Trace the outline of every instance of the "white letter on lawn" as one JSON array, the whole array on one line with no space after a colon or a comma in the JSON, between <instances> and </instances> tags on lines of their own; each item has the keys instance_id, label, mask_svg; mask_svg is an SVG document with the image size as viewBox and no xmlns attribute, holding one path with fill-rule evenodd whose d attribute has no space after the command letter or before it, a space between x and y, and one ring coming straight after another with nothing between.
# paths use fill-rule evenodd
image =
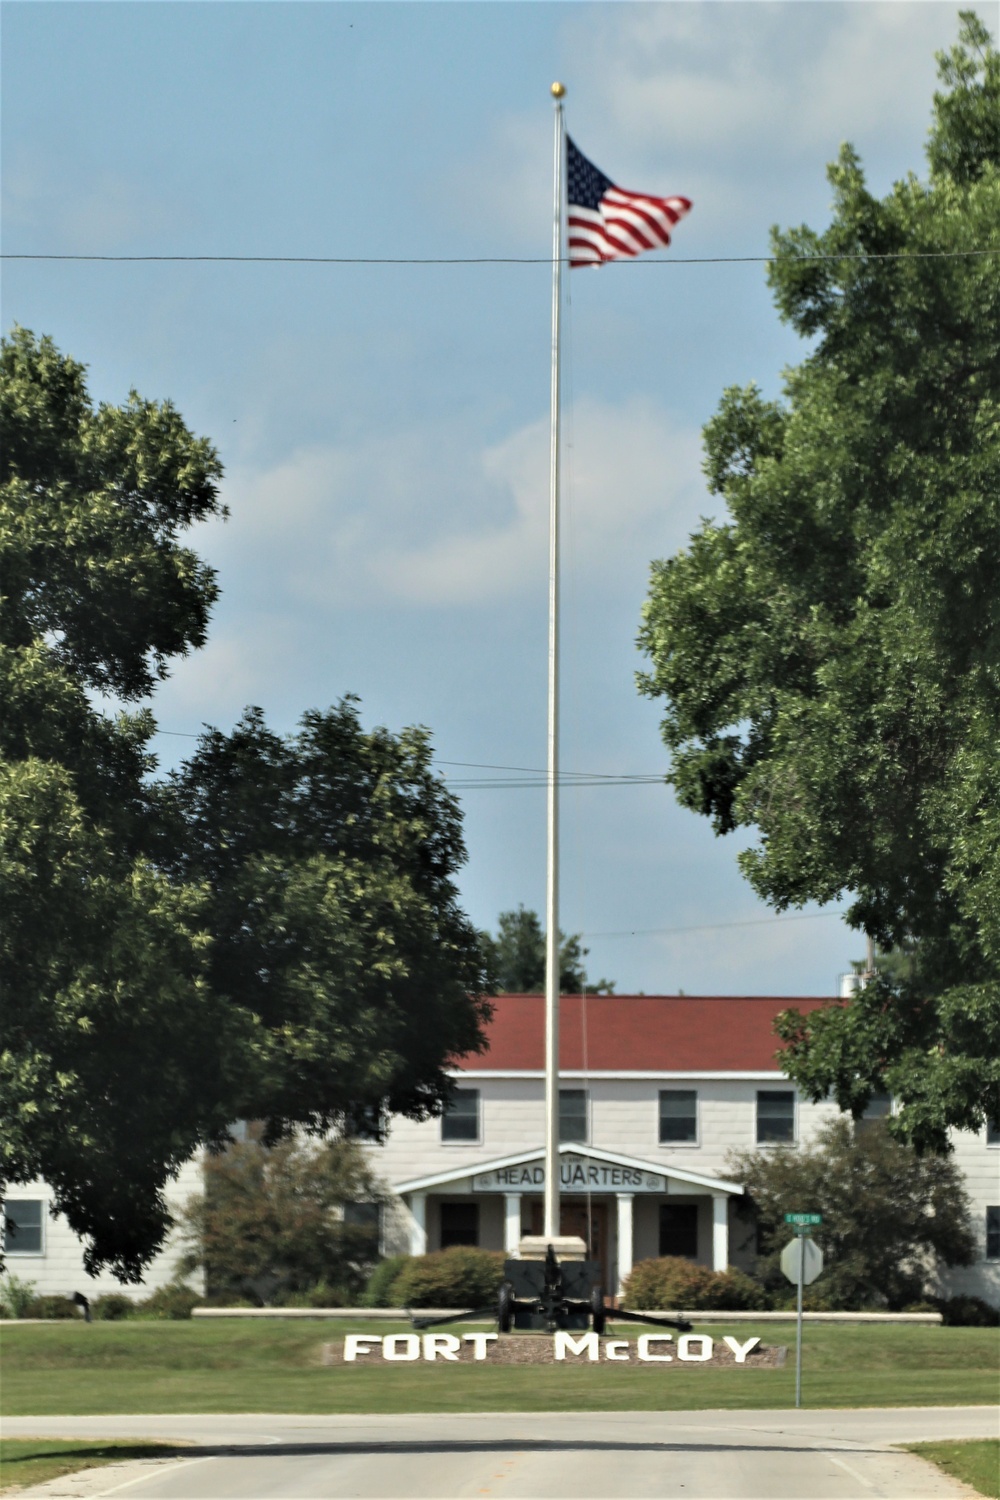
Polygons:
<instances>
[{"instance_id":1,"label":"white letter on lawn","mask_svg":"<svg viewBox=\"0 0 1000 1500\"><path fill-rule=\"evenodd\" d=\"M754 1337L747 1341L745 1345L741 1344L731 1336L725 1336L724 1341L732 1351L737 1364L743 1364L747 1356L760 1341L758 1337Z\"/></svg>"},{"instance_id":2,"label":"white letter on lawn","mask_svg":"<svg viewBox=\"0 0 1000 1500\"><path fill-rule=\"evenodd\" d=\"M415 1334L398 1334L384 1337L382 1341L383 1358L388 1361L413 1361L420 1358L420 1338Z\"/></svg>"},{"instance_id":3,"label":"white letter on lawn","mask_svg":"<svg viewBox=\"0 0 1000 1500\"><path fill-rule=\"evenodd\" d=\"M557 1331L554 1336L554 1360L564 1360L567 1352L577 1355L586 1353L591 1361L597 1361L599 1357L598 1335L594 1332L584 1333L580 1339L574 1339L567 1331Z\"/></svg>"},{"instance_id":4,"label":"white letter on lawn","mask_svg":"<svg viewBox=\"0 0 1000 1500\"><path fill-rule=\"evenodd\" d=\"M435 1361L439 1356L445 1360L458 1361L459 1356L460 1340L456 1336L445 1334L425 1334L423 1340L423 1359L429 1361Z\"/></svg>"},{"instance_id":5,"label":"white letter on lawn","mask_svg":"<svg viewBox=\"0 0 1000 1500\"><path fill-rule=\"evenodd\" d=\"M604 1347L606 1360L629 1362L629 1341L625 1340L607 1340ZM625 1353L615 1352L625 1349Z\"/></svg>"},{"instance_id":6,"label":"white letter on lawn","mask_svg":"<svg viewBox=\"0 0 1000 1500\"><path fill-rule=\"evenodd\" d=\"M498 1339L498 1334L482 1333L473 1333L463 1335L465 1341L472 1343L474 1348L474 1358L478 1361L485 1360L488 1356L487 1344Z\"/></svg>"},{"instance_id":7,"label":"white letter on lawn","mask_svg":"<svg viewBox=\"0 0 1000 1500\"><path fill-rule=\"evenodd\" d=\"M656 1355L650 1351L650 1346L655 1342L673 1342L671 1335L641 1335L638 1340L638 1357L640 1361L651 1362L672 1362L673 1357L670 1353Z\"/></svg>"},{"instance_id":8,"label":"white letter on lawn","mask_svg":"<svg viewBox=\"0 0 1000 1500\"><path fill-rule=\"evenodd\" d=\"M678 1341L678 1356L681 1361L699 1362L711 1360L713 1352L713 1341L710 1336L692 1335L683 1335ZM698 1344L702 1347L698 1353L692 1351L692 1344Z\"/></svg>"},{"instance_id":9,"label":"white letter on lawn","mask_svg":"<svg viewBox=\"0 0 1000 1500\"><path fill-rule=\"evenodd\" d=\"M365 1355L369 1353L372 1345L380 1343L381 1339L377 1335L346 1335L344 1346L344 1362L354 1362L358 1355Z\"/></svg>"}]
</instances>

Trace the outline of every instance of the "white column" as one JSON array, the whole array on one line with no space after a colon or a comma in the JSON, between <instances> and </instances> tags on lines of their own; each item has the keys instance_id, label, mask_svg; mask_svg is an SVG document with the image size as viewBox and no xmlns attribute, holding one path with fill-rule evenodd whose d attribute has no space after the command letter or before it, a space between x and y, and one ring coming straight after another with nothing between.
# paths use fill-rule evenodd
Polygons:
<instances>
[{"instance_id":1,"label":"white column","mask_svg":"<svg viewBox=\"0 0 1000 1500\"><path fill-rule=\"evenodd\" d=\"M514 1255L518 1250L521 1237L521 1194L504 1194L505 1214L504 1248L507 1255Z\"/></svg>"},{"instance_id":2,"label":"white column","mask_svg":"<svg viewBox=\"0 0 1000 1500\"><path fill-rule=\"evenodd\" d=\"M410 1199L410 1224L409 1228L410 1254L417 1256L427 1254L427 1239L426 1218L427 1196L425 1192L412 1193Z\"/></svg>"},{"instance_id":3,"label":"white column","mask_svg":"<svg viewBox=\"0 0 1000 1500\"><path fill-rule=\"evenodd\" d=\"M713 1194L713 1271L725 1271L728 1267L729 1248L728 1237L728 1194Z\"/></svg>"},{"instance_id":4,"label":"white column","mask_svg":"<svg viewBox=\"0 0 1000 1500\"><path fill-rule=\"evenodd\" d=\"M618 1284L617 1291L620 1296L626 1278L632 1269L634 1256L633 1210L634 1206L634 1195L619 1193L617 1197L617 1274Z\"/></svg>"}]
</instances>

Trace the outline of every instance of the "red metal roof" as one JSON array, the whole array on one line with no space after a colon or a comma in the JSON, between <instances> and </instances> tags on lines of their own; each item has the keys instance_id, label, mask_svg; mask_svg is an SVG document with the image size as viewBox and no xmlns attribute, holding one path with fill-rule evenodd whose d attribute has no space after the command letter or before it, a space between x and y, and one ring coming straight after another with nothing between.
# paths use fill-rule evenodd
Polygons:
<instances>
[{"instance_id":1,"label":"red metal roof","mask_svg":"<svg viewBox=\"0 0 1000 1500\"><path fill-rule=\"evenodd\" d=\"M780 1011L793 1007L805 1012L839 1002L826 998L758 997L644 996L562 996L560 1012L560 1068L564 1070L625 1071L757 1071L775 1068L779 1041L773 1032L773 1020ZM494 998L495 1013L488 1029L489 1050L460 1060L462 1070L536 1070L544 1068L544 996L507 994Z\"/></svg>"}]
</instances>

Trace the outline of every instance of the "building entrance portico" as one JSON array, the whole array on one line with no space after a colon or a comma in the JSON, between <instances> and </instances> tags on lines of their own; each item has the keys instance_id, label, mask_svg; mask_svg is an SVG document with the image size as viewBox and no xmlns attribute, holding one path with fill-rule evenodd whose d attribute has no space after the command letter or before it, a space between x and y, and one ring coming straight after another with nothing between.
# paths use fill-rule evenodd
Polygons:
<instances>
[{"instance_id":1,"label":"building entrance portico","mask_svg":"<svg viewBox=\"0 0 1000 1500\"><path fill-rule=\"evenodd\" d=\"M585 1198L563 1197L560 1206L560 1234L564 1236L576 1236L584 1241L589 1259L596 1261L601 1265L603 1284L608 1287L611 1268L609 1258L609 1203L603 1199L596 1201ZM544 1203L542 1198L533 1198L528 1203L528 1232L535 1237L543 1234Z\"/></svg>"},{"instance_id":2,"label":"building entrance portico","mask_svg":"<svg viewBox=\"0 0 1000 1500\"><path fill-rule=\"evenodd\" d=\"M660 1205L681 1198L697 1208L699 1260L721 1271L729 1265L729 1202L743 1193L742 1185L665 1163L651 1163L593 1147L577 1144L560 1146L561 1232L579 1234L602 1265L609 1290L618 1292L635 1261L659 1254ZM408 1210L410 1254L421 1254L440 1247L438 1200L459 1195L479 1204L478 1217L483 1229L478 1243L516 1256L522 1235L539 1232L541 1199L546 1178L543 1147L515 1156L483 1161L392 1185Z\"/></svg>"}]
</instances>

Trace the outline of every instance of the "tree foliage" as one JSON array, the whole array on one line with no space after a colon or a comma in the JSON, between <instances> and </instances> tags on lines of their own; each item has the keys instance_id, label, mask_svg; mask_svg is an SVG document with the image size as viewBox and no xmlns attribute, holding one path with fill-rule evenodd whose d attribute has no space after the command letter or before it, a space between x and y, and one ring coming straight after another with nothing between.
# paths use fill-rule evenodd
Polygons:
<instances>
[{"instance_id":1,"label":"tree foliage","mask_svg":"<svg viewBox=\"0 0 1000 1500\"><path fill-rule=\"evenodd\" d=\"M790 1234L783 1215L787 1212L820 1212L823 1222L813 1233L826 1258L823 1272L810 1289L810 1299L833 1308L884 1306L897 1310L934 1292L940 1266L969 1265L976 1259L976 1242L961 1173L950 1156L929 1152L919 1155L914 1148L893 1138L882 1120L864 1121L859 1127L841 1117L825 1124L812 1145L796 1151L774 1150L733 1155L727 1167L746 1186L757 1227L758 1275L766 1286L782 1292L787 1286L777 1262Z\"/></svg>"},{"instance_id":2,"label":"tree foliage","mask_svg":"<svg viewBox=\"0 0 1000 1500\"><path fill-rule=\"evenodd\" d=\"M639 642L652 660L640 689L667 702L663 731L678 799L723 832L752 826L760 838L739 860L754 889L777 909L851 895L848 920L887 950L900 946L915 955L910 974L881 973L850 1005L782 1019L783 1063L814 1100L833 1090L842 1107L860 1113L872 1092L892 1091L903 1104L893 1127L921 1145L944 1146L949 1127L976 1128L995 1107L1000 1079L1000 591L1000 58L980 20L963 12L959 44L939 60L944 88L935 98L927 181L909 175L880 200L869 191L855 151L846 145L828 172L834 193L832 224L821 235L804 226L774 234L770 280L780 316L810 342L804 361L786 373L783 400L766 400L756 387L728 390L705 432L705 470L710 489L726 503L729 520L705 523L684 552L655 566Z\"/></svg>"},{"instance_id":3,"label":"tree foliage","mask_svg":"<svg viewBox=\"0 0 1000 1500\"><path fill-rule=\"evenodd\" d=\"M445 1058L481 1047L485 984L477 933L458 908L454 875L465 856L458 807L432 772L426 732L363 732L354 702L305 716L298 734L277 738L252 709L229 736L208 731L190 762L168 781L157 779L149 744L155 725L145 699L176 658L202 644L218 586L213 572L183 542L191 523L225 514L217 493L221 467L212 446L189 432L172 406L131 397L122 407L91 404L82 366L20 328L0 345L0 552L3 595L0 654L0 1184L44 1177L72 1228L87 1241L86 1264L135 1281L167 1232L164 1185L199 1145L221 1146L234 1118L263 1118L273 1141L297 1123L312 1130L391 1109L421 1117L440 1108L450 1089ZM101 711L101 694L127 706L117 714Z\"/></svg>"},{"instance_id":4,"label":"tree foliage","mask_svg":"<svg viewBox=\"0 0 1000 1500\"><path fill-rule=\"evenodd\" d=\"M546 936L537 913L520 905L517 909L499 913L496 938L484 931L480 936L483 959L499 992L524 994L540 992L545 986L546 956ZM588 953L579 934L567 936L560 931L560 992L571 994L612 994L615 982L603 979L591 983L587 976L584 961Z\"/></svg>"},{"instance_id":5,"label":"tree foliage","mask_svg":"<svg viewBox=\"0 0 1000 1500\"><path fill-rule=\"evenodd\" d=\"M240 1115L266 1118L271 1141L299 1120L324 1127L373 1109L424 1117L450 1093L447 1061L480 1048L484 1007L469 1000L484 989L477 934L458 906L453 874L464 858L459 807L431 766L429 738L424 730L364 732L353 700L323 712L308 712L297 733L283 738L270 733L259 710L248 710L231 734L207 732L194 756L167 780L161 863L177 881L206 891L209 984L253 1016L256 1033L255 1060L241 1082Z\"/></svg>"},{"instance_id":6,"label":"tree foliage","mask_svg":"<svg viewBox=\"0 0 1000 1500\"><path fill-rule=\"evenodd\" d=\"M377 1205L384 1193L366 1166L361 1150L350 1140L334 1140L320 1143L287 1139L270 1148L251 1138L205 1158L205 1193L189 1200L182 1223L188 1248L181 1266L186 1273L203 1269L210 1298L243 1299L266 1305L322 1288L352 1299L359 1294L378 1255L378 1228L353 1221L345 1210L356 1204Z\"/></svg>"}]
</instances>

